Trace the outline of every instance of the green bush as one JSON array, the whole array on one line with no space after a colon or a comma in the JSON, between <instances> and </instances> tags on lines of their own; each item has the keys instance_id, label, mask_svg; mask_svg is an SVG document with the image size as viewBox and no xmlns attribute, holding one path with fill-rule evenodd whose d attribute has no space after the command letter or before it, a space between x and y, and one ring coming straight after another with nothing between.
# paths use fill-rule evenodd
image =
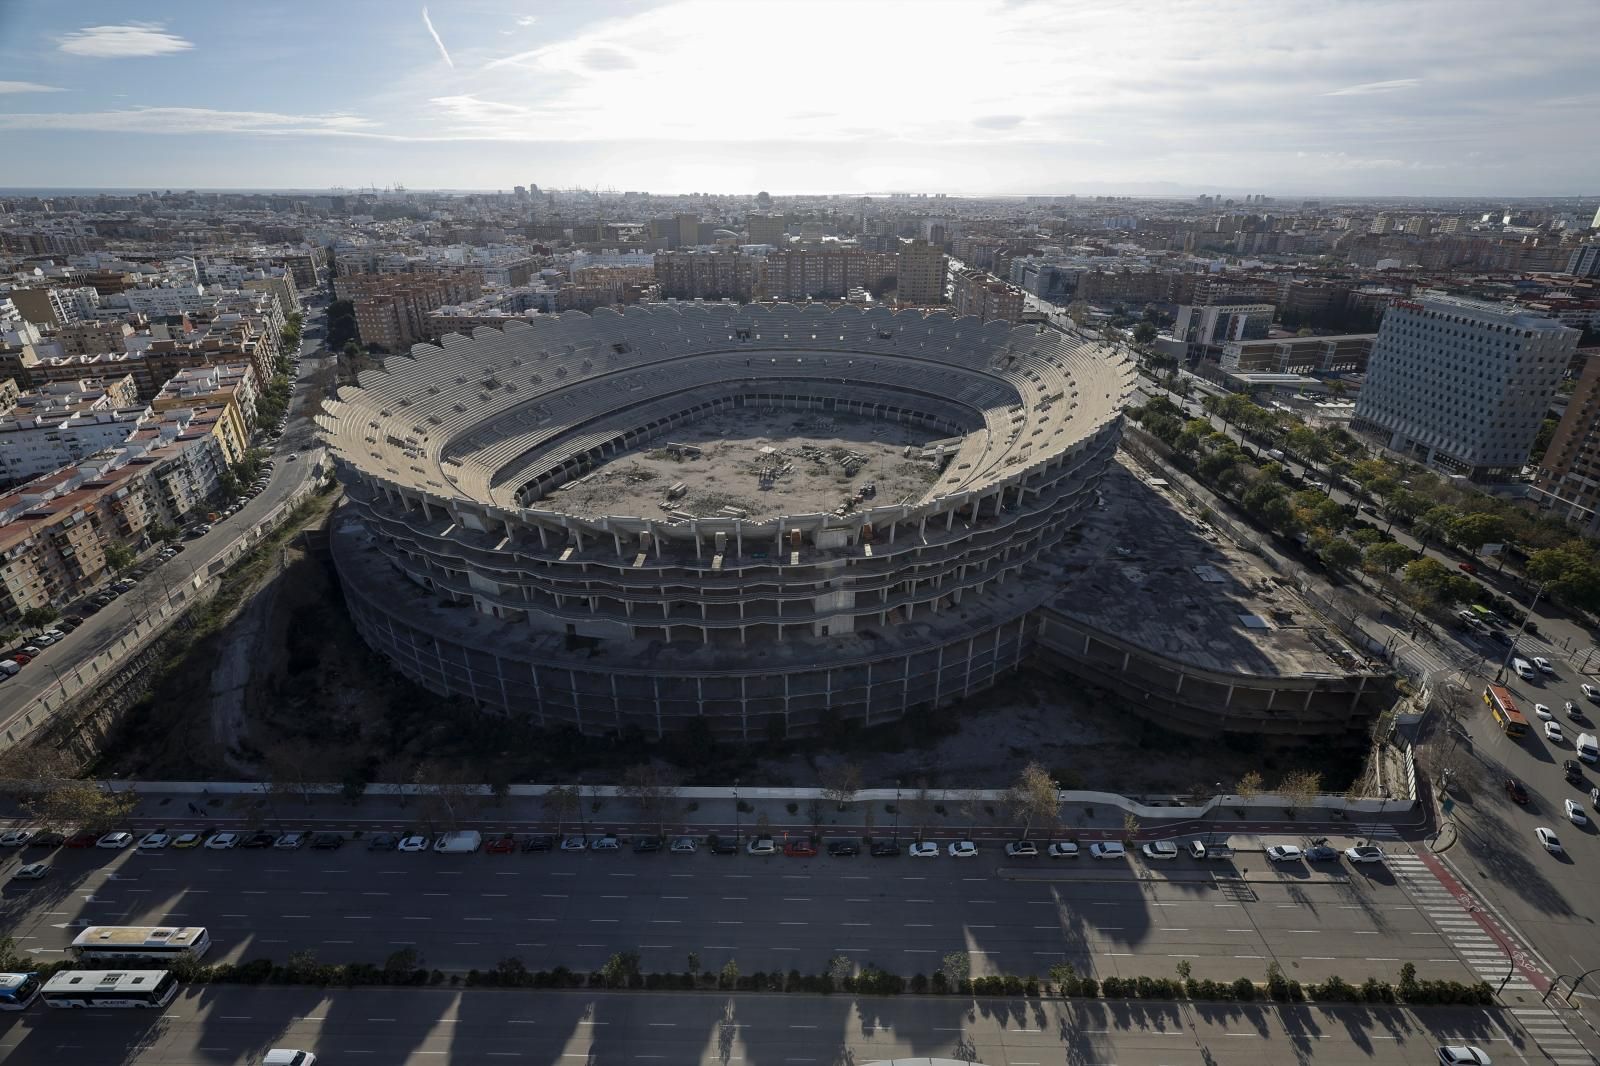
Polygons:
<instances>
[{"instance_id":1,"label":"green bush","mask_svg":"<svg viewBox=\"0 0 1600 1066\"><path fill-rule=\"evenodd\" d=\"M929 987L929 980L923 973L917 973L910 979L909 986L909 990L914 994L923 994L927 992Z\"/></svg>"},{"instance_id":2,"label":"green bush","mask_svg":"<svg viewBox=\"0 0 1600 1066\"><path fill-rule=\"evenodd\" d=\"M1231 983L1232 998L1238 1001L1245 1002L1253 1001L1256 997L1257 991L1253 982L1249 978L1241 977Z\"/></svg>"}]
</instances>

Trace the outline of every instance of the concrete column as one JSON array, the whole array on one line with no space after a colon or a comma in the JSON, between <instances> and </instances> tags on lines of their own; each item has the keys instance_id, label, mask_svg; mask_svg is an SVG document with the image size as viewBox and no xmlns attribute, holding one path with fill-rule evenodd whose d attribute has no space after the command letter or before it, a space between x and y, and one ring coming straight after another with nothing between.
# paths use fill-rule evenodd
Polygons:
<instances>
[{"instance_id":1,"label":"concrete column","mask_svg":"<svg viewBox=\"0 0 1600 1066\"><path fill-rule=\"evenodd\" d=\"M535 524L539 534L541 550L548 549L548 531L543 523Z\"/></svg>"},{"instance_id":2,"label":"concrete column","mask_svg":"<svg viewBox=\"0 0 1600 1066\"><path fill-rule=\"evenodd\" d=\"M1235 691L1236 686L1230 684L1227 688L1227 693L1224 704L1225 709L1231 706L1232 699Z\"/></svg>"},{"instance_id":3,"label":"concrete column","mask_svg":"<svg viewBox=\"0 0 1600 1066\"><path fill-rule=\"evenodd\" d=\"M1315 694L1315 689L1307 689L1306 698L1304 702L1303 711L1308 711L1313 697Z\"/></svg>"},{"instance_id":4,"label":"concrete column","mask_svg":"<svg viewBox=\"0 0 1600 1066\"><path fill-rule=\"evenodd\" d=\"M1122 672L1126 672L1131 662L1131 652L1125 652L1121 669Z\"/></svg>"}]
</instances>

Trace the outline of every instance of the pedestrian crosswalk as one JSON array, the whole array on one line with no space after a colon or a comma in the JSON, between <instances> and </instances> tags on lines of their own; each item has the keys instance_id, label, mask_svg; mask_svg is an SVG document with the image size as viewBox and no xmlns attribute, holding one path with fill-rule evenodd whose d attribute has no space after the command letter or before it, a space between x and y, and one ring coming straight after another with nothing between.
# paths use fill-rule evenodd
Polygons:
<instances>
[{"instance_id":1,"label":"pedestrian crosswalk","mask_svg":"<svg viewBox=\"0 0 1600 1066\"><path fill-rule=\"evenodd\" d=\"M1480 921L1470 900L1465 902L1440 881L1431 868L1420 858L1408 852L1398 851L1387 855L1387 863L1399 883L1478 978L1509 994L1524 993L1537 995L1539 991L1519 969L1513 951L1508 951L1509 940L1491 934Z\"/></svg>"},{"instance_id":2,"label":"pedestrian crosswalk","mask_svg":"<svg viewBox=\"0 0 1600 1066\"><path fill-rule=\"evenodd\" d=\"M1548 1058L1558 1066L1593 1066L1597 1061L1572 1032L1562 1017L1554 1010L1544 1007L1512 1008L1511 1013Z\"/></svg>"}]
</instances>

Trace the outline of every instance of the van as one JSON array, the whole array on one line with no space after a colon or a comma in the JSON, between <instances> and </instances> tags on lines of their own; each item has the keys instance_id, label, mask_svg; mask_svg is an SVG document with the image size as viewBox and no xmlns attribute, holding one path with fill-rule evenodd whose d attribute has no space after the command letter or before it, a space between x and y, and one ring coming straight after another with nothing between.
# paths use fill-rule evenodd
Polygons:
<instances>
[{"instance_id":1,"label":"van","mask_svg":"<svg viewBox=\"0 0 1600 1066\"><path fill-rule=\"evenodd\" d=\"M1576 754L1584 761L1590 763L1600 762L1600 743L1595 734L1584 733L1578 736L1575 742Z\"/></svg>"},{"instance_id":2,"label":"van","mask_svg":"<svg viewBox=\"0 0 1600 1066\"><path fill-rule=\"evenodd\" d=\"M1531 681L1535 680L1536 675L1533 667L1528 661L1519 657L1514 659L1512 663L1513 670L1525 681Z\"/></svg>"},{"instance_id":3,"label":"van","mask_svg":"<svg viewBox=\"0 0 1600 1066\"><path fill-rule=\"evenodd\" d=\"M1225 843L1207 843L1197 840L1188 841L1187 849L1191 857L1196 859L1231 860L1234 854L1231 846Z\"/></svg>"},{"instance_id":4,"label":"van","mask_svg":"<svg viewBox=\"0 0 1600 1066\"><path fill-rule=\"evenodd\" d=\"M443 833L435 842L433 850L443 853L469 853L477 851L480 847L482 842L481 832L468 830Z\"/></svg>"},{"instance_id":5,"label":"van","mask_svg":"<svg viewBox=\"0 0 1600 1066\"><path fill-rule=\"evenodd\" d=\"M314 1066L316 1058L312 1052L292 1049L270 1049L262 1060L262 1066Z\"/></svg>"}]
</instances>

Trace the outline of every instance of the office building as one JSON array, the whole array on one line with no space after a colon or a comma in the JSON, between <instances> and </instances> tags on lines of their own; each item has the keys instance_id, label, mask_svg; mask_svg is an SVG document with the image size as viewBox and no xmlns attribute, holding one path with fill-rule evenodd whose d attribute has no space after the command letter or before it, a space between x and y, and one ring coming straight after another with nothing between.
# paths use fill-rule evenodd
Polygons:
<instances>
[{"instance_id":1,"label":"office building","mask_svg":"<svg viewBox=\"0 0 1600 1066\"><path fill-rule=\"evenodd\" d=\"M945 300L947 259L940 246L921 240L900 241L898 256L897 285L897 299L901 304L912 305L942 304Z\"/></svg>"},{"instance_id":2,"label":"office building","mask_svg":"<svg viewBox=\"0 0 1600 1066\"><path fill-rule=\"evenodd\" d=\"M1172 335L1186 344L1188 357L1193 362L1208 357L1217 357L1228 342L1266 339L1276 310L1271 303L1229 304L1218 303L1203 305L1183 305L1178 308Z\"/></svg>"},{"instance_id":3,"label":"office building","mask_svg":"<svg viewBox=\"0 0 1600 1066\"><path fill-rule=\"evenodd\" d=\"M1592 243L1580 246L1572 251L1564 273L1580 277L1600 277L1600 243Z\"/></svg>"},{"instance_id":4,"label":"office building","mask_svg":"<svg viewBox=\"0 0 1600 1066\"><path fill-rule=\"evenodd\" d=\"M1513 305L1500 305L1430 292L1418 300L1395 300L1384 315L1351 427L1377 436L1392 450L1445 471L1480 481L1506 480L1522 469L1552 396L1576 348L1580 332Z\"/></svg>"},{"instance_id":5,"label":"office building","mask_svg":"<svg viewBox=\"0 0 1600 1066\"><path fill-rule=\"evenodd\" d=\"M785 219L783 215L775 214L753 214L747 215L747 235L749 244L766 244L781 249L785 243Z\"/></svg>"}]
</instances>

